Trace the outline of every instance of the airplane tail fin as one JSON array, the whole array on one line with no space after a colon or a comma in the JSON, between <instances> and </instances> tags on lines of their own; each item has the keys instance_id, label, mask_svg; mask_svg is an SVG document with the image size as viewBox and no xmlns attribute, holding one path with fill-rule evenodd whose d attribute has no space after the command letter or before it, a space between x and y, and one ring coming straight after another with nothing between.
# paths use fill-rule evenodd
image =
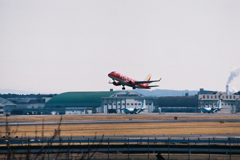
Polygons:
<instances>
[{"instance_id":1,"label":"airplane tail fin","mask_svg":"<svg viewBox=\"0 0 240 160\"><path fill-rule=\"evenodd\" d=\"M221 106L221 100L219 100L218 105L218 109L219 109L223 108Z\"/></svg>"},{"instance_id":2,"label":"airplane tail fin","mask_svg":"<svg viewBox=\"0 0 240 160\"><path fill-rule=\"evenodd\" d=\"M151 77L151 74L150 74L146 77L145 81L150 81ZM148 84L150 83L146 83L146 86L150 85Z\"/></svg>"},{"instance_id":3,"label":"airplane tail fin","mask_svg":"<svg viewBox=\"0 0 240 160\"><path fill-rule=\"evenodd\" d=\"M145 105L145 98L142 103L142 107L140 108L145 109L146 108Z\"/></svg>"}]
</instances>

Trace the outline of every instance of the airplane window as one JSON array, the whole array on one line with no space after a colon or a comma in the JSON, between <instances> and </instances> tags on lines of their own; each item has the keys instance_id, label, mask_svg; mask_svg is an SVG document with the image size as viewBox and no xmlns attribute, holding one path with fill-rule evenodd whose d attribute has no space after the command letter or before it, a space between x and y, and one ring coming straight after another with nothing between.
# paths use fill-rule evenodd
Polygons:
<instances>
[{"instance_id":1,"label":"airplane window","mask_svg":"<svg viewBox=\"0 0 240 160\"><path fill-rule=\"evenodd\" d=\"M133 105L133 103L130 104Z\"/></svg>"},{"instance_id":2,"label":"airplane window","mask_svg":"<svg viewBox=\"0 0 240 160\"><path fill-rule=\"evenodd\" d=\"M115 73L115 71L114 71L110 73Z\"/></svg>"},{"instance_id":3,"label":"airplane window","mask_svg":"<svg viewBox=\"0 0 240 160\"><path fill-rule=\"evenodd\" d=\"M137 105L137 103L134 104Z\"/></svg>"},{"instance_id":4,"label":"airplane window","mask_svg":"<svg viewBox=\"0 0 240 160\"><path fill-rule=\"evenodd\" d=\"M138 103L138 105L141 105L141 103Z\"/></svg>"},{"instance_id":5,"label":"airplane window","mask_svg":"<svg viewBox=\"0 0 240 160\"><path fill-rule=\"evenodd\" d=\"M129 105L129 103L126 104Z\"/></svg>"}]
</instances>

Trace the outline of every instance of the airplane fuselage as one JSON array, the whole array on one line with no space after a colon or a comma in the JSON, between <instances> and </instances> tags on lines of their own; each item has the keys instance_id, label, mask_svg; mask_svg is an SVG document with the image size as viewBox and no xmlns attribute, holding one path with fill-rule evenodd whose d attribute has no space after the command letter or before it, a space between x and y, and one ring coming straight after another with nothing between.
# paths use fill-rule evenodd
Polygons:
<instances>
[{"instance_id":1,"label":"airplane fuselage","mask_svg":"<svg viewBox=\"0 0 240 160\"><path fill-rule=\"evenodd\" d=\"M129 77L119 73L116 72L112 73L112 72L107 75L114 81L115 81L115 80L119 82L115 82L114 86L115 85L121 85L125 86L123 85L129 86L135 88L141 88L150 89L150 86L149 88L147 83L145 84L138 84L136 85L135 83L137 80L130 78Z\"/></svg>"},{"instance_id":2,"label":"airplane fuselage","mask_svg":"<svg viewBox=\"0 0 240 160\"><path fill-rule=\"evenodd\" d=\"M202 108L202 112L205 113L214 113L214 109L210 108Z\"/></svg>"},{"instance_id":3,"label":"airplane fuselage","mask_svg":"<svg viewBox=\"0 0 240 160\"><path fill-rule=\"evenodd\" d=\"M130 114L136 114L136 113L134 108L130 108L122 110L125 112L123 113Z\"/></svg>"},{"instance_id":4,"label":"airplane fuselage","mask_svg":"<svg viewBox=\"0 0 240 160\"><path fill-rule=\"evenodd\" d=\"M129 108L122 110L125 112L123 113L130 114L137 114L143 111L145 109L141 108Z\"/></svg>"}]
</instances>

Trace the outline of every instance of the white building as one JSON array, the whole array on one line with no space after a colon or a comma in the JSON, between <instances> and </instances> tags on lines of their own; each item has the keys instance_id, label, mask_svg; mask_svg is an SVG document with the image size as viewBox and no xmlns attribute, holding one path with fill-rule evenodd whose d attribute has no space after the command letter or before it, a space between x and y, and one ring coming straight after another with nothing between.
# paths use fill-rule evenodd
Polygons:
<instances>
[{"instance_id":1,"label":"white building","mask_svg":"<svg viewBox=\"0 0 240 160\"><path fill-rule=\"evenodd\" d=\"M139 93L128 91L120 91L122 92L118 92L108 97L102 97L102 102L101 107L97 108L99 110L96 112L105 113L109 113L113 112L118 113L123 113L123 109L128 108L133 108L138 107L138 108L142 106L143 101L145 100L145 107L148 109L146 109L142 112L148 113L152 113L155 108L154 103L154 98L149 97L145 97L145 96Z\"/></svg>"}]
</instances>

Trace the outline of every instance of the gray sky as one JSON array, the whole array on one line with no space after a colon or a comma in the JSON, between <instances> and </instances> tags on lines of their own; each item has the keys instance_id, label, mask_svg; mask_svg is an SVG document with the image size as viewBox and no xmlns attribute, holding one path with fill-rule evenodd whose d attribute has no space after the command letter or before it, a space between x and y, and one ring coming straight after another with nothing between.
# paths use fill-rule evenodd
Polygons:
<instances>
[{"instance_id":1,"label":"gray sky","mask_svg":"<svg viewBox=\"0 0 240 160\"><path fill-rule=\"evenodd\" d=\"M150 73L153 79L163 78L158 89L195 90L201 88L224 91L232 67L240 67L240 1L214 0L175 1L169 0L143 1L139 0L119 1L106 0L86 1L72 0L68 1L54 0L50 1L16 0L0 0L0 89L12 89L44 93L59 93L69 91L99 91L113 89L121 89L121 87L116 87L108 84L109 79L107 74L112 71L117 71L138 80L143 80ZM236 77L229 86L240 90L240 77Z\"/></svg>"}]
</instances>

